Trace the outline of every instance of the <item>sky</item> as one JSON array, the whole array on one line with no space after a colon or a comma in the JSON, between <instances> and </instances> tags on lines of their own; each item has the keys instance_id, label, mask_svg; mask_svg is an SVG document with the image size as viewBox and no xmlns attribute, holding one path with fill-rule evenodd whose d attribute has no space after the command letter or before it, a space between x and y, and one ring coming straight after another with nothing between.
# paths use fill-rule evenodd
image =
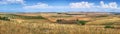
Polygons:
<instances>
[{"instance_id":1,"label":"sky","mask_svg":"<svg viewBox=\"0 0 120 34\"><path fill-rule=\"evenodd\" d=\"M95 12L120 12L120 0L0 0L0 12L81 12L79 11L92 12L90 11Z\"/></svg>"}]
</instances>

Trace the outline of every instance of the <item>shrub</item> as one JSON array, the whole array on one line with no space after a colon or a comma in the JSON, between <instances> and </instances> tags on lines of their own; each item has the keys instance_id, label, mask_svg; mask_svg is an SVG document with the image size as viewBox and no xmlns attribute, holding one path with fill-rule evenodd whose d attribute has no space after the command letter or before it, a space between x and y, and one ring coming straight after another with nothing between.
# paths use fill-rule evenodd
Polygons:
<instances>
[{"instance_id":1,"label":"shrub","mask_svg":"<svg viewBox=\"0 0 120 34\"><path fill-rule=\"evenodd\" d=\"M59 14L63 14L61 13L56 13Z\"/></svg>"},{"instance_id":2,"label":"shrub","mask_svg":"<svg viewBox=\"0 0 120 34\"><path fill-rule=\"evenodd\" d=\"M107 25L103 28L114 28L114 26L108 25Z\"/></svg>"},{"instance_id":3,"label":"shrub","mask_svg":"<svg viewBox=\"0 0 120 34\"><path fill-rule=\"evenodd\" d=\"M98 15L100 16L96 16L96 18L105 17L109 16L107 15Z\"/></svg>"},{"instance_id":4,"label":"shrub","mask_svg":"<svg viewBox=\"0 0 120 34\"><path fill-rule=\"evenodd\" d=\"M7 17L0 17L0 20L4 20L9 21L11 20Z\"/></svg>"},{"instance_id":5,"label":"shrub","mask_svg":"<svg viewBox=\"0 0 120 34\"><path fill-rule=\"evenodd\" d=\"M81 20L77 20L77 24L85 25L87 22L88 21Z\"/></svg>"},{"instance_id":6,"label":"shrub","mask_svg":"<svg viewBox=\"0 0 120 34\"><path fill-rule=\"evenodd\" d=\"M59 19L57 20L55 21L59 23L63 20Z\"/></svg>"}]
</instances>

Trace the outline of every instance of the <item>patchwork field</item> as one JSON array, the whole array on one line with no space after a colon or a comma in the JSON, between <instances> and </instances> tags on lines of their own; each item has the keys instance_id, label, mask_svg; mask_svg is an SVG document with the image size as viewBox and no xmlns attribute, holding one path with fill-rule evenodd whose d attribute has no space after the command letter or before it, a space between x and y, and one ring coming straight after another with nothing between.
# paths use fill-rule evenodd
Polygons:
<instances>
[{"instance_id":1,"label":"patchwork field","mask_svg":"<svg viewBox=\"0 0 120 34\"><path fill-rule=\"evenodd\" d=\"M112 14L114 15L109 14L111 15L103 14L105 15L101 14L98 15L98 13L84 13L80 14L82 13L79 14L75 13L77 14L66 13L68 14L64 13L40 13L34 14L36 13L31 14L27 13L28 14L0 14L0 34L120 34L120 26L119 28L120 24L120 19L119 15L116 15ZM74 23L76 24L70 24L70 22ZM63 23L64 22L66 23Z\"/></svg>"}]
</instances>

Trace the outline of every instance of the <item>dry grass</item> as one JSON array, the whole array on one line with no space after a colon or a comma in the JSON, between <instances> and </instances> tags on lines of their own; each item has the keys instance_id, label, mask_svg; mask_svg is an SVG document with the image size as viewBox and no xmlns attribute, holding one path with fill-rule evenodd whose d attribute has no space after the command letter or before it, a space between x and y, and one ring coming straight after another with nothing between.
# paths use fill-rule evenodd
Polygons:
<instances>
[{"instance_id":1,"label":"dry grass","mask_svg":"<svg viewBox=\"0 0 120 34\"><path fill-rule=\"evenodd\" d=\"M64 24L50 23L43 20L43 21L42 23L40 19L40 21L36 20L27 20L25 21L21 22L23 23L14 22L4 21L0 21L0 34L120 34L119 30L120 31L119 29L105 29L104 26L96 25L85 25L85 26L73 24Z\"/></svg>"},{"instance_id":2,"label":"dry grass","mask_svg":"<svg viewBox=\"0 0 120 34\"><path fill-rule=\"evenodd\" d=\"M120 34L120 30L118 29L104 28L104 25L98 25L97 24L106 23L106 21L115 22L120 20L117 18L113 18L109 19L103 19L105 20L101 19L101 20L92 21L89 23L86 24L96 24L96 25L84 25L70 24L64 24L52 23L49 21L45 19L24 19L26 20L18 19L10 21L8 21L0 20L0 34ZM46 17L48 16L44 16L42 17Z\"/></svg>"},{"instance_id":3,"label":"dry grass","mask_svg":"<svg viewBox=\"0 0 120 34\"><path fill-rule=\"evenodd\" d=\"M101 19L88 22L87 24L92 24L99 25L109 23L119 23L120 22L120 18L116 17L111 17L113 18L103 18Z\"/></svg>"}]
</instances>

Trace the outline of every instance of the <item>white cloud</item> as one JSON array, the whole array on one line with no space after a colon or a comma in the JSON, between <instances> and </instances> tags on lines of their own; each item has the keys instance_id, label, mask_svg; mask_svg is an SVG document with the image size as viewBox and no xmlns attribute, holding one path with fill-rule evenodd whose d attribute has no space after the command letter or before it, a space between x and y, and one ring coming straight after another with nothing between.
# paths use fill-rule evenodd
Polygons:
<instances>
[{"instance_id":1,"label":"white cloud","mask_svg":"<svg viewBox=\"0 0 120 34\"><path fill-rule=\"evenodd\" d=\"M36 9L45 8L49 8L51 7L47 5L49 4L41 3L37 3L36 5L26 6L22 7L25 9Z\"/></svg>"},{"instance_id":2,"label":"white cloud","mask_svg":"<svg viewBox=\"0 0 120 34\"><path fill-rule=\"evenodd\" d=\"M118 6L116 2L111 2L107 4L105 4L102 0L100 3L101 6L99 7L106 8L118 8Z\"/></svg>"},{"instance_id":3,"label":"white cloud","mask_svg":"<svg viewBox=\"0 0 120 34\"><path fill-rule=\"evenodd\" d=\"M83 2L70 3L70 7L73 8L109 8L112 9L110 8L114 9L118 8L118 4L115 2L111 2L107 4L102 1L100 1L100 5L98 6L94 5L95 3Z\"/></svg>"},{"instance_id":4,"label":"white cloud","mask_svg":"<svg viewBox=\"0 0 120 34\"><path fill-rule=\"evenodd\" d=\"M90 8L94 6L94 3L84 2L78 2L74 3L70 3L70 7L73 8Z\"/></svg>"},{"instance_id":5,"label":"white cloud","mask_svg":"<svg viewBox=\"0 0 120 34\"><path fill-rule=\"evenodd\" d=\"M22 7L25 9L39 9L52 8L57 9L61 9L74 8L90 8L94 7L94 3L82 2L77 2L75 3L71 3L67 6L51 6L45 3L37 3L36 5L26 6Z\"/></svg>"},{"instance_id":6,"label":"white cloud","mask_svg":"<svg viewBox=\"0 0 120 34\"><path fill-rule=\"evenodd\" d=\"M25 1L21 0L6 0L6 2L13 3L23 3Z\"/></svg>"},{"instance_id":7,"label":"white cloud","mask_svg":"<svg viewBox=\"0 0 120 34\"><path fill-rule=\"evenodd\" d=\"M45 3L40 3L42 2L38 3L34 5L29 6L25 6L22 8L27 9L52 9L50 8L57 9L62 9L69 8L69 6L51 6Z\"/></svg>"},{"instance_id":8,"label":"white cloud","mask_svg":"<svg viewBox=\"0 0 120 34\"><path fill-rule=\"evenodd\" d=\"M27 5L23 7L25 9L80 9L81 8L82 9L82 8L93 9L94 10L95 8L99 10L99 7L100 9L106 9L107 8L107 9L115 9L118 8L118 6L116 2L111 2L107 4L102 1L100 2L100 5L95 5L95 3L89 3L89 2L76 2L76 3L70 3L68 6L52 6L52 5L49 5L45 3L42 3L41 2L34 5L27 6ZM94 9L93 9L94 8Z\"/></svg>"},{"instance_id":9,"label":"white cloud","mask_svg":"<svg viewBox=\"0 0 120 34\"><path fill-rule=\"evenodd\" d=\"M0 3L1 4L7 4L18 3L26 5L23 3L26 1L22 0L1 0Z\"/></svg>"}]
</instances>

